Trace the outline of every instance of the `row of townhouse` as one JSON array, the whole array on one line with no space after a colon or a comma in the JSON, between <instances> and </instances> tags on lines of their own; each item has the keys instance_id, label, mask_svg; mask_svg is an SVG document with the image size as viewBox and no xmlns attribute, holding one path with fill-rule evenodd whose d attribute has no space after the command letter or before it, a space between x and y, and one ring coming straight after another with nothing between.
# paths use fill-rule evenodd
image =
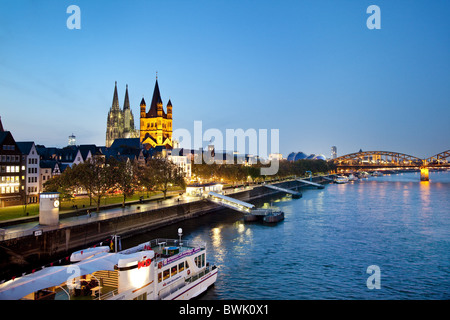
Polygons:
<instances>
[{"instance_id":1,"label":"row of townhouse","mask_svg":"<svg viewBox=\"0 0 450 320\"><path fill-rule=\"evenodd\" d=\"M101 156L106 158L115 157L140 164L145 164L149 157L166 157L180 167L184 173L187 181L191 179L191 158L178 150L173 150L162 147L157 147L147 150L141 146L139 138L116 139L110 147L99 147L93 144L76 146L72 145L63 148L49 147L38 145L31 141L16 141L10 131L4 130L0 116L0 207L4 207L16 205L22 205L39 202L39 194L44 191L45 182L57 175L62 174L67 167L82 163L95 156Z\"/></svg>"},{"instance_id":2,"label":"row of townhouse","mask_svg":"<svg viewBox=\"0 0 450 320\"><path fill-rule=\"evenodd\" d=\"M0 117L0 207L5 207L17 205L22 205L39 202L39 194L44 191L44 183L53 177L60 174L69 166L76 164L82 163L101 151L99 147L92 145L69 146L64 148L48 148L41 145L37 145L31 141L16 141L10 131L5 130Z\"/></svg>"}]
</instances>

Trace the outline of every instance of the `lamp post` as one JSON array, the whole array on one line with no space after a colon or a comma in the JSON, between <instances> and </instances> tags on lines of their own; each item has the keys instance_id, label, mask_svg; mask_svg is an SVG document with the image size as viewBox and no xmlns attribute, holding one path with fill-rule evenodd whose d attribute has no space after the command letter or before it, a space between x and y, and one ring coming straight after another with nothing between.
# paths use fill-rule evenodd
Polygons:
<instances>
[{"instance_id":1,"label":"lamp post","mask_svg":"<svg viewBox=\"0 0 450 320\"><path fill-rule=\"evenodd\" d=\"M181 243L182 229L183 228L178 228L179 243L180 250L181 248L182 243L181 245Z\"/></svg>"}]
</instances>

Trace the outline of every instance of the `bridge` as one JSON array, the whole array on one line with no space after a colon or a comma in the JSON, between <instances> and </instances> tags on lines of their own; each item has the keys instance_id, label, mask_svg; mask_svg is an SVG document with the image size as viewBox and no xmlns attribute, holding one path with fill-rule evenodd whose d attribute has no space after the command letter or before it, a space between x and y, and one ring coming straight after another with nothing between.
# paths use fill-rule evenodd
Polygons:
<instances>
[{"instance_id":1,"label":"bridge","mask_svg":"<svg viewBox=\"0 0 450 320\"><path fill-rule=\"evenodd\" d=\"M342 172L366 170L390 170L413 169L421 169L421 180L428 180L428 170L431 168L450 168L450 164L448 158L450 155L450 149L425 159L402 153L386 151L362 151L345 155L331 160L337 165L338 172Z\"/></svg>"},{"instance_id":2,"label":"bridge","mask_svg":"<svg viewBox=\"0 0 450 320\"><path fill-rule=\"evenodd\" d=\"M210 201L225 207L241 212L248 214L255 206L252 204L220 194L211 191L209 192L208 192L205 198Z\"/></svg>"},{"instance_id":3,"label":"bridge","mask_svg":"<svg viewBox=\"0 0 450 320\"><path fill-rule=\"evenodd\" d=\"M267 184L263 186L265 186L265 187L282 192L289 194L291 194L293 198L299 198L303 195L299 192L295 191L289 189L283 188L268 184Z\"/></svg>"},{"instance_id":4,"label":"bridge","mask_svg":"<svg viewBox=\"0 0 450 320\"><path fill-rule=\"evenodd\" d=\"M323 189L324 187L323 185L310 181L309 181L302 179L296 179L296 181L309 185L316 187L319 189Z\"/></svg>"},{"instance_id":5,"label":"bridge","mask_svg":"<svg viewBox=\"0 0 450 320\"><path fill-rule=\"evenodd\" d=\"M261 208L257 208L252 204L217 193L211 191L206 194L205 199L209 201L228 208L244 213L244 221L255 221L259 216L266 222L277 222L284 219L284 213L280 211L272 209Z\"/></svg>"}]
</instances>

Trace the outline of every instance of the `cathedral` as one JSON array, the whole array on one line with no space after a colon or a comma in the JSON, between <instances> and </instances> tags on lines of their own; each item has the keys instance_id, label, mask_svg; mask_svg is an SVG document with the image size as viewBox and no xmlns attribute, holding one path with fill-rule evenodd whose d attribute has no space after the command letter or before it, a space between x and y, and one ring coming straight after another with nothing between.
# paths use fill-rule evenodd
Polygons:
<instances>
[{"instance_id":1,"label":"cathedral","mask_svg":"<svg viewBox=\"0 0 450 320\"><path fill-rule=\"evenodd\" d=\"M122 138L139 138L139 131L135 129L134 118L130 106L129 98L128 93L128 84L126 88L124 103L122 111L119 105L117 86L117 80L115 86L112 105L108 113L107 120L106 141L105 143L106 147L110 147L115 139Z\"/></svg>"},{"instance_id":2,"label":"cathedral","mask_svg":"<svg viewBox=\"0 0 450 320\"><path fill-rule=\"evenodd\" d=\"M167 149L172 149L172 104L169 98L166 108L167 112L163 109L163 104L159 89L157 77L150 106L148 113L145 101L143 97L140 104L140 130L135 130L134 119L130 106L128 94L128 84L126 88L123 110L120 109L117 90L117 81L115 84L112 107L108 113L106 136L106 147L110 147L115 139L126 138L139 138L140 144L147 149L158 147L163 147Z\"/></svg>"},{"instance_id":3,"label":"cathedral","mask_svg":"<svg viewBox=\"0 0 450 320\"><path fill-rule=\"evenodd\" d=\"M158 80L157 77L150 106L148 113L146 110L147 109L145 101L143 97L140 104L140 142L147 149L162 146L168 149L172 149L172 104L169 98L166 108L167 114L164 110L158 84Z\"/></svg>"}]
</instances>

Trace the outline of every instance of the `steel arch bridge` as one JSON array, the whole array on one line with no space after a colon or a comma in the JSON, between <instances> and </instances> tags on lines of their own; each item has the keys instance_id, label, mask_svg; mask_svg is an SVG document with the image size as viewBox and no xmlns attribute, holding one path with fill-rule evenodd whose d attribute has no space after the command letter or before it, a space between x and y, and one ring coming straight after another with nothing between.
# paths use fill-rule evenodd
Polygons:
<instances>
[{"instance_id":1,"label":"steel arch bridge","mask_svg":"<svg viewBox=\"0 0 450 320\"><path fill-rule=\"evenodd\" d=\"M426 163L430 165L437 164L442 164L447 162L448 164L448 160L447 160L450 156L450 150L448 150L443 152L442 152L426 159Z\"/></svg>"},{"instance_id":2,"label":"steel arch bridge","mask_svg":"<svg viewBox=\"0 0 450 320\"><path fill-rule=\"evenodd\" d=\"M376 169L387 168L385 169L402 168L445 167L450 167L450 165L447 159L450 155L450 149L425 159L421 159L414 156L402 153L386 151L362 151L345 155L331 160L336 164L339 169Z\"/></svg>"}]
</instances>

